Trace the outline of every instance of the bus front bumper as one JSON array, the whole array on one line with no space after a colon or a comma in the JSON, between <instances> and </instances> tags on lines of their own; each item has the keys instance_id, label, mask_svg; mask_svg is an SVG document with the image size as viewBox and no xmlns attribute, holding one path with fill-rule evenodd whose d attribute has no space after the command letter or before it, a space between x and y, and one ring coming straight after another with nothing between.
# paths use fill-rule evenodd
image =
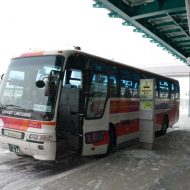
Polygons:
<instances>
[{"instance_id":1,"label":"bus front bumper","mask_svg":"<svg viewBox=\"0 0 190 190\"><path fill-rule=\"evenodd\" d=\"M56 158L56 142L45 142L42 144L43 143L31 142L27 142L27 141L9 137L1 135L0 136L0 146L3 148L9 149L10 151L15 153L18 155L28 155L34 157L35 159L42 160L55 160Z\"/></svg>"}]
</instances>

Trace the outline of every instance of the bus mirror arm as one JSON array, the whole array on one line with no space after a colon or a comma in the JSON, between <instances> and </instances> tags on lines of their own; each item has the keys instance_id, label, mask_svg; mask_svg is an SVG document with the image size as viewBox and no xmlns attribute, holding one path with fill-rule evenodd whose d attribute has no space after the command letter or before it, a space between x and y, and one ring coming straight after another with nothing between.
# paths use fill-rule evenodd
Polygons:
<instances>
[{"instance_id":1,"label":"bus mirror arm","mask_svg":"<svg viewBox=\"0 0 190 190\"><path fill-rule=\"evenodd\" d=\"M53 86L54 88L54 83L52 81L48 80L45 82L45 88L44 95L46 96L50 96L50 95L54 96L52 94L54 93L54 89Z\"/></svg>"},{"instance_id":2,"label":"bus mirror arm","mask_svg":"<svg viewBox=\"0 0 190 190\"><path fill-rule=\"evenodd\" d=\"M1 82L3 80L4 76L4 74L2 74L1 77Z\"/></svg>"},{"instance_id":3,"label":"bus mirror arm","mask_svg":"<svg viewBox=\"0 0 190 190\"><path fill-rule=\"evenodd\" d=\"M45 84L45 88L44 95L47 96L52 96L52 98L55 94L57 86L56 85L54 80L50 80L50 79L46 81Z\"/></svg>"}]
</instances>

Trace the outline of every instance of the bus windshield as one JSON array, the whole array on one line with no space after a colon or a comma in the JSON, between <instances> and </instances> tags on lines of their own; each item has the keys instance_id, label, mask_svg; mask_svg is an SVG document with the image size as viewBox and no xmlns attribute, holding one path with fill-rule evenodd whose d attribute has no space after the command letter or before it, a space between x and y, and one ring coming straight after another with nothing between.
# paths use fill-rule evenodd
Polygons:
<instances>
[{"instance_id":1,"label":"bus windshield","mask_svg":"<svg viewBox=\"0 0 190 190\"><path fill-rule=\"evenodd\" d=\"M55 102L57 94L59 82L59 76L60 75L56 76L56 82L54 79L55 86L54 90L49 93L46 93L46 86L40 88L36 86L36 82L40 80L45 82L46 84L49 79L50 74L52 71L56 71L56 73L60 73L63 61L63 57L59 56L39 56L37 57L27 57L12 59L9 67L0 87L0 113L3 115L8 115L14 117L26 117L31 119L44 120L51 120L54 115L54 110Z\"/></svg>"}]
</instances>

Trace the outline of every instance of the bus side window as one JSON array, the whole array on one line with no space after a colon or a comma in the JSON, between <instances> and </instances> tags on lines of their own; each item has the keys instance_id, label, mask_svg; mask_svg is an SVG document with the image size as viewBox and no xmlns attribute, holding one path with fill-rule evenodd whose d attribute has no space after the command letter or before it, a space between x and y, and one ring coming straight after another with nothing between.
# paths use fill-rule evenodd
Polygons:
<instances>
[{"instance_id":1,"label":"bus side window","mask_svg":"<svg viewBox=\"0 0 190 190\"><path fill-rule=\"evenodd\" d=\"M128 98L132 97L133 89L132 85L132 81L126 80L121 80L121 96Z\"/></svg>"},{"instance_id":2,"label":"bus side window","mask_svg":"<svg viewBox=\"0 0 190 190\"><path fill-rule=\"evenodd\" d=\"M155 97L158 98L159 96L159 82L160 81L156 80L155 85Z\"/></svg>"},{"instance_id":3,"label":"bus side window","mask_svg":"<svg viewBox=\"0 0 190 190\"><path fill-rule=\"evenodd\" d=\"M171 85L171 99L175 99L175 88L173 82Z\"/></svg>"},{"instance_id":4,"label":"bus side window","mask_svg":"<svg viewBox=\"0 0 190 190\"><path fill-rule=\"evenodd\" d=\"M175 93L175 98L178 99L180 98L179 87L176 83L174 86L175 91L174 89Z\"/></svg>"},{"instance_id":5,"label":"bus side window","mask_svg":"<svg viewBox=\"0 0 190 190\"><path fill-rule=\"evenodd\" d=\"M70 70L66 70L65 73L64 77L63 84L64 87L77 88L82 88L82 72L80 70L68 69Z\"/></svg>"},{"instance_id":6,"label":"bus side window","mask_svg":"<svg viewBox=\"0 0 190 190\"><path fill-rule=\"evenodd\" d=\"M160 98L169 98L169 86L168 81L166 81L160 80L159 85Z\"/></svg>"},{"instance_id":7,"label":"bus side window","mask_svg":"<svg viewBox=\"0 0 190 190\"><path fill-rule=\"evenodd\" d=\"M173 99L177 98L178 100L179 96L179 89L178 85L177 85L173 83L171 85L171 98Z\"/></svg>"},{"instance_id":8,"label":"bus side window","mask_svg":"<svg viewBox=\"0 0 190 190\"><path fill-rule=\"evenodd\" d=\"M108 76L103 74L98 74L94 73L92 79L90 89L90 91L87 104L87 118L98 118L102 116L103 114L104 109L106 100L107 98L108 78Z\"/></svg>"},{"instance_id":9,"label":"bus side window","mask_svg":"<svg viewBox=\"0 0 190 190\"><path fill-rule=\"evenodd\" d=\"M134 82L133 96L133 97L138 98L139 96L139 82Z\"/></svg>"},{"instance_id":10,"label":"bus side window","mask_svg":"<svg viewBox=\"0 0 190 190\"><path fill-rule=\"evenodd\" d=\"M140 89L139 88L139 82L141 77L142 79L142 74L135 70L123 68L121 68L120 71L120 95L121 97L132 98L138 98L139 96Z\"/></svg>"},{"instance_id":11,"label":"bus side window","mask_svg":"<svg viewBox=\"0 0 190 190\"><path fill-rule=\"evenodd\" d=\"M109 79L109 96L112 97L116 97L117 95L117 84L115 76L111 76Z\"/></svg>"},{"instance_id":12,"label":"bus side window","mask_svg":"<svg viewBox=\"0 0 190 190\"><path fill-rule=\"evenodd\" d=\"M107 76L100 74L94 74L94 77L93 75L90 91L90 93L94 95L92 96L101 97L107 96L107 83L108 81Z\"/></svg>"}]
</instances>

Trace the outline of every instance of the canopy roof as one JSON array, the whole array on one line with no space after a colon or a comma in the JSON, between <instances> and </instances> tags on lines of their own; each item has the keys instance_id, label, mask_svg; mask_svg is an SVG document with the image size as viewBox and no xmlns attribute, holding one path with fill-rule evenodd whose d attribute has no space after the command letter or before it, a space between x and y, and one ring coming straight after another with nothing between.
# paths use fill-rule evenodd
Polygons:
<instances>
[{"instance_id":1,"label":"canopy roof","mask_svg":"<svg viewBox=\"0 0 190 190\"><path fill-rule=\"evenodd\" d=\"M143 38L150 38L150 42L156 43L165 50L172 54L177 58L186 63L187 58L190 57L190 4L190 0L95 0L93 7L98 8L105 8L110 10L109 16L113 18L121 18L125 21L121 24L128 26L135 26L134 32L139 32L143 33Z\"/></svg>"}]
</instances>

